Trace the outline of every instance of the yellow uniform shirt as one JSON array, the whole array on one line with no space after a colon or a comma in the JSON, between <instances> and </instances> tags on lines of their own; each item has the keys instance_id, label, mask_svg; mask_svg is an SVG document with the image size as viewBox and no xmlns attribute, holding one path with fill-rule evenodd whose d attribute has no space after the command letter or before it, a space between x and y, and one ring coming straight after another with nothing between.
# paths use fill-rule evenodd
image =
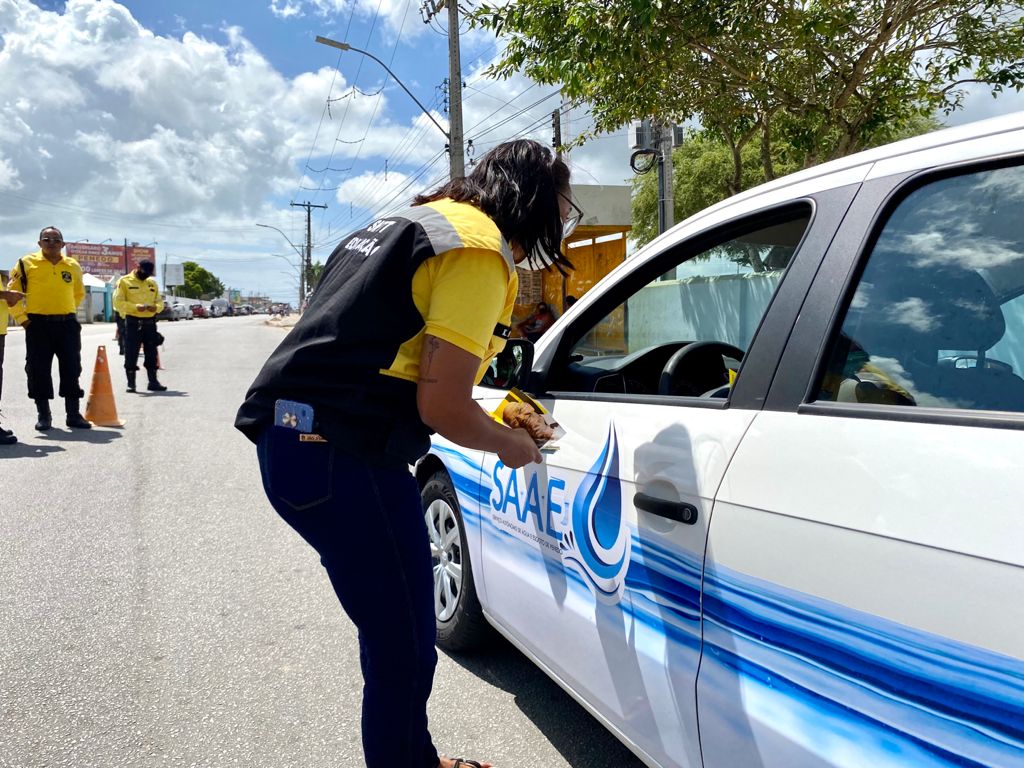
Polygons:
<instances>
[{"instance_id":1,"label":"yellow uniform shirt","mask_svg":"<svg viewBox=\"0 0 1024 768\"><path fill-rule=\"evenodd\" d=\"M115 310L125 317L151 318L163 310L164 304L155 278L151 277L144 279L139 278L133 271L118 280L113 299L113 306ZM139 311L137 305L155 306L155 310Z\"/></svg>"},{"instance_id":2,"label":"yellow uniform shirt","mask_svg":"<svg viewBox=\"0 0 1024 768\"><path fill-rule=\"evenodd\" d=\"M81 269L77 261L64 255L55 265L48 261L39 250L24 257L16 263L10 273L9 290L23 291L20 265L24 265L26 280L25 290L26 299L11 308L11 313L19 324L24 322L27 314L54 315L74 314L85 295Z\"/></svg>"},{"instance_id":3,"label":"yellow uniform shirt","mask_svg":"<svg viewBox=\"0 0 1024 768\"><path fill-rule=\"evenodd\" d=\"M393 363L380 373L418 382L423 339L428 334L444 340L482 359L475 381L480 382L492 357L504 348L505 340L495 334L495 320L504 325L510 324L518 287L518 277L502 253L501 235L491 220L476 208L444 199L426 205L442 211L458 229L464 246L447 251L425 261L415 272L412 282L413 301L425 322L424 328L401 346Z\"/></svg>"},{"instance_id":4,"label":"yellow uniform shirt","mask_svg":"<svg viewBox=\"0 0 1024 768\"><path fill-rule=\"evenodd\" d=\"M9 315L10 317L9 306L6 301L7 300L0 299L0 335L6 335L9 323Z\"/></svg>"}]
</instances>

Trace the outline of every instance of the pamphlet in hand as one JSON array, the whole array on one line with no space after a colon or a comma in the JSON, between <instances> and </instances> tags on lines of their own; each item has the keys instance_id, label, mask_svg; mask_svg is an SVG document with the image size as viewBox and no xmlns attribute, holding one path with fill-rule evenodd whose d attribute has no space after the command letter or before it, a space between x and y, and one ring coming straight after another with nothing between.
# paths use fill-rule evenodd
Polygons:
<instances>
[{"instance_id":1,"label":"pamphlet in hand","mask_svg":"<svg viewBox=\"0 0 1024 768\"><path fill-rule=\"evenodd\" d=\"M495 420L512 428L525 428L542 450L557 450L556 441L566 434L565 430L555 421L542 405L527 394L516 388L512 388L491 414Z\"/></svg>"}]
</instances>

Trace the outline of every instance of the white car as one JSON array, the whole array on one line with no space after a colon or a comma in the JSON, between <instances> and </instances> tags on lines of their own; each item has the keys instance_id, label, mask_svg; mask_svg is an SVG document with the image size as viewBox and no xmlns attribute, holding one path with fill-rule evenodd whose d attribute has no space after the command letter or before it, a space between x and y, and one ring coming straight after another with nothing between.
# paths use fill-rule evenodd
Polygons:
<instances>
[{"instance_id":1,"label":"white car","mask_svg":"<svg viewBox=\"0 0 1024 768\"><path fill-rule=\"evenodd\" d=\"M190 320L194 318L191 311L186 305L179 303L172 304L173 319L178 320L185 319Z\"/></svg>"},{"instance_id":2,"label":"white car","mask_svg":"<svg viewBox=\"0 0 1024 768\"><path fill-rule=\"evenodd\" d=\"M803 171L733 197L686 220L628 259L579 300L537 343L508 342L521 364L513 383L532 393L566 432L538 464L512 472L492 454L464 449L438 438L416 468L432 543L439 645L469 649L494 627L546 671L649 766L678 768L844 766L1024 766L1024 112L911 139ZM473 390L488 412L498 405L508 387Z\"/></svg>"}]
</instances>

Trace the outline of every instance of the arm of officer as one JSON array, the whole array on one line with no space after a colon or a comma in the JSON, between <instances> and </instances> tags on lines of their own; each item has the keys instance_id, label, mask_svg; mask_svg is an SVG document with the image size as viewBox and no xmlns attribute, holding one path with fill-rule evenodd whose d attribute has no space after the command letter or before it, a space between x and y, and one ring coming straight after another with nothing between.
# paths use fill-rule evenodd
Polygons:
<instances>
[{"instance_id":1,"label":"arm of officer","mask_svg":"<svg viewBox=\"0 0 1024 768\"><path fill-rule=\"evenodd\" d=\"M26 312L24 300L20 300L11 305L10 314L19 325L27 325L29 321ZM20 292L21 284L21 273L17 263L10 272L10 277L7 287L9 292ZM19 293L23 299L24 295Z\"/></svg>"},{"instance_id":2,"label":"arm of officer","mask_svg":"<svg viewBox=\"0 0 1024 768\"><path fill-rule=\"evenodd\" d=\"M73 269L73 295L76 309L81 303L85 295L85 290L81 268Z\"/></svg>"},{"instance_id":3,"label":"arm of officer","mask_svg":"<svg viewBox=\"0 0 1024 768\"><path fill-rule=\"evenodd\" d=\"M155 294L155 299L154 312L158 314L163 311L164 307L164 302L162 297L157 286L155 279L150 278L153 282L156 289Z\"/></svg>"},{"instance_id":4,"label":"arm of officer","mask_svg":"<svg viewBox=\"0 0 1024 768\"><path fill-rule=\"evenodd\" d=\"M127 293L123 278L118 281L114 294L113 305L116 312L125 317L132 308L127 299Z\"/></svg>"},{"instance_id":5,"label":"arm of officer","mask_svg":"<svg viewBox=\"0 0 1024 768\"><path fill-rule=\"evenodd\" d=\"M446 438L464 447L496 453L506 467L517 468L543 459L534 441L524 429L511 429L493 420L472 398L472 389L481 360L477 357L453 344L428 334L424 338L417 392L417 406L423 422Z\"/></svg>"}]
</instances>

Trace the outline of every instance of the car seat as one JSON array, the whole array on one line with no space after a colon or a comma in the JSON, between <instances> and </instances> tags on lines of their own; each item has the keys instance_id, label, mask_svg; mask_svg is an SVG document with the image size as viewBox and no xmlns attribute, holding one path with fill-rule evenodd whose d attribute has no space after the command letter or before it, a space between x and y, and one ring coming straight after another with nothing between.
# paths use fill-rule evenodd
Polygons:
<instances>
[{"instance_id":1,"label":"car seat","mask_svg":"<svg viewBox=\"0 0 1024 768\"><path fill-rule=\"evenodd\" d=\"M1009 370L985 367L984 352L996 344L1005 334L1005 322L998 299L978 272L958 266L915 265L905 256L897 266L878 265L873 271L870 264L843 328L852 344L862 348L870 360L855 373L848 366L835 399L850 402L886 402L899 405L905 393L913 404L976 409L1024 411L1024 380ZM939 351L970 351L976 354L980 365L971 369L939 365Z\"/></svg>"}]
</instances>

